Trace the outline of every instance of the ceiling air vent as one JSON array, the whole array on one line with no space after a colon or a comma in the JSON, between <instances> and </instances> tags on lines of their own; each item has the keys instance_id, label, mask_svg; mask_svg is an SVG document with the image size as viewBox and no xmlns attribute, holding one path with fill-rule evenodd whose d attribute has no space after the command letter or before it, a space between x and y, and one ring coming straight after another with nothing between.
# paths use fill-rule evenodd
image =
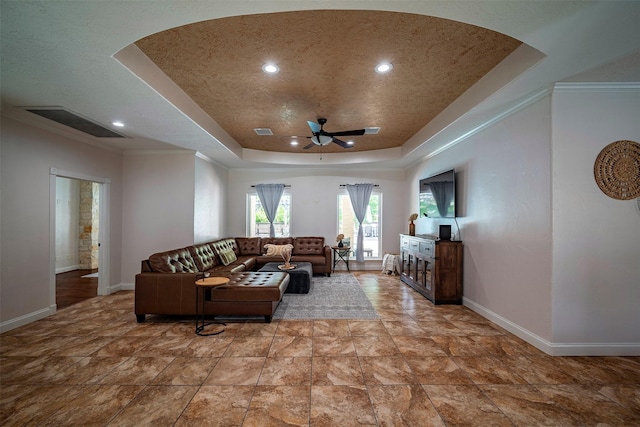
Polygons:
<instances>
[{"instance_id":1,"label":"ceiling air vent","mask_svg":"<svg viewBox=\"0 0 640 427\"><path fill-rule=\"evenodd\" d=\"M380 129L380 127L366 127L365 130L365 134L375 134L379 133Z\"/></svg>"},{"instance_id":2,"label":"ceiling air vent","mask_svg":"<svg viewBox=\"0 0 640 427\"><path fill-rule=\"evenodd\" d=\"M35 107L33 108L25 108L25 110L40 116L77 130L99 138L125 138L125 136L104 127L96 123L60 107Z\"/></svg>"},{"instance_id":3,"label":"ceiling air vent","mask_svg":"<svg viewBox=\"0 0 640 427\"><path fill-rule=\"evenodd\" d=\"M255 128L254 130L256 134L262 136L266 136L273 135L273 133L271 129L267 128Z\"/></svg>"}]
</instances>

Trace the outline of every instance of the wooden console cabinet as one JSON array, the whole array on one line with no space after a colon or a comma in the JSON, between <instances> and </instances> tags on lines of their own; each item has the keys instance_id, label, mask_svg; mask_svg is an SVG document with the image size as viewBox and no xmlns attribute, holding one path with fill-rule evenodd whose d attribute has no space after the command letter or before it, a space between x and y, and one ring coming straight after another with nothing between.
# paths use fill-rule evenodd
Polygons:
<instances>
[{"instance_id":1,"label":"wooden console cabinet","mask_svg":"<svg viewBox=\"0 0 640 427\"><path fill-rule=\"evenodd\" d=\"M463 247L462 242L438 240L436 236L424 235L413 236L401 234L400 239L401 267L402 265L401 281L415 289L435 304L462 304L462 263Z\"/></svg>"}]
</instances>

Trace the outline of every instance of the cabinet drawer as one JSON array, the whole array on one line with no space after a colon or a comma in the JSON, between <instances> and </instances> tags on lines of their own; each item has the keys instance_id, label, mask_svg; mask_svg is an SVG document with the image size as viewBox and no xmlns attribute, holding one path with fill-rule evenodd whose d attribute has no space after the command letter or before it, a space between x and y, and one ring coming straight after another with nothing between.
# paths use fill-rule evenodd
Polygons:
<instances>
[{"instance_id":1,"label":"cabinet drawer","mask_svg":"<svg viewBox=\"0 0 640 427\"><path fill-rule=\"evenodd\" d=\"M434 242L430 241L425 241L427 242L419 242L419 252L430 256L433 257L435 253L435 247Z\"/></svg>"}]
</instances>

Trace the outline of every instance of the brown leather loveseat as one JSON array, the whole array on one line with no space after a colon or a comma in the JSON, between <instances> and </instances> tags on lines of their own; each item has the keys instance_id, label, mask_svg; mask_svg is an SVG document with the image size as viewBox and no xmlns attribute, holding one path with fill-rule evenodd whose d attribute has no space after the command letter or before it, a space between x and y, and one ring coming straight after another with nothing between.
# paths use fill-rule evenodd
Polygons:
<instances>
[{"instance_id":1,"label":"brown leather loveseat","mask_svg":"<svg viewBox=\"0 0 640 427\"><path fill-rule=\"evenodd\" d=\"M266 256L264 246L268 244L277 245L291 244L293 248L291 262L311 262L313 273L330 275L332 264L330 247L324 244L324 237L243 238L226 238L154 254L142 262L141 272L135 277L135 312L138 322L144 322L146 314L173 315L196 315L195 282L206 271L212 276L230 277L229 284L210 290L205 299L205 315L263 315L269 322L290 281L286 272L264 273L256 271L269 262L283 262L281 256Z\"/></svg>"}]
</instances>

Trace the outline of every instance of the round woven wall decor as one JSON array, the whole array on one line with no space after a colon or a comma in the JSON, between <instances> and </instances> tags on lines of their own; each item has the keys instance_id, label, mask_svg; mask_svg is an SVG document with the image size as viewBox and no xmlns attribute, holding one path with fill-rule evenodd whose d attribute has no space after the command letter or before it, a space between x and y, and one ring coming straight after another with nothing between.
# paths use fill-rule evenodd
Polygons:
<instances>
[{"instance_id":1,"label":"round woven wall decor","mask_svg":"<svg viewBox=\"0 0 640 427\"><path fill-rule=\"evenodd\" d=\"M612 143L603 148L596 159L594 167L594 174L598 187L608 196L620 200L628 200L640 197L640 144L636 142L627 140L620 140Z\"/></svg>"}]
</instances>

